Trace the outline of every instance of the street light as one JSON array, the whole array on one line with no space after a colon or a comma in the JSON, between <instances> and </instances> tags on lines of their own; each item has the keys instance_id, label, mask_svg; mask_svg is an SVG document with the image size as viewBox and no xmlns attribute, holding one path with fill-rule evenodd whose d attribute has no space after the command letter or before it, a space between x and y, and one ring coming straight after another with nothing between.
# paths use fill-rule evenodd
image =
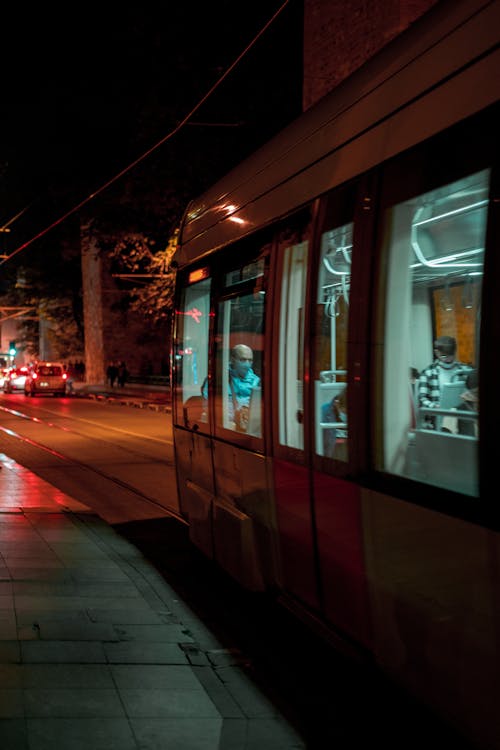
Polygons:
<instances>
[{"instance_id":1,"label":"street light","mask_svg":"<svg viewBox=\"0 0 500 750\"><path fill-rule=\"evenodd\" d=\"M7 225L0 227L0 234L10 233L11 230ZM0 259L7 259L8 255L2 252L1 254L0 252ZM2 250L4 249L2 246Z\"/></svg>"}]
</instances>

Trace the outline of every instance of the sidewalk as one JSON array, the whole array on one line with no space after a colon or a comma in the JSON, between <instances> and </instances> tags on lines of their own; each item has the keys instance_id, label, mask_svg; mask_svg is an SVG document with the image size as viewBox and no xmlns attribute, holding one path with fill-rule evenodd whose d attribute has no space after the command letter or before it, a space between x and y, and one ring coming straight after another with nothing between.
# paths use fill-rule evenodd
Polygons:
<instances>
[{"instance_id":1,"label":"sidewalk","mask_svg":"<svg viewBox=\"0 0 500 750\"><path fill-rule=\"evenodd\" d=\"M149 408L158 411L171 411L171 396L169 387L161 386L154 386L142 384L127 384L123 387L116 386L112 388L107 384L89 384L82 382L75 381L73 384L74 395L86 398L91 398L112 403L118 403L133 406L140 408Z\"/></svg>"},{"instance_id":2,"label":"sidewalk","mask_svg":"<svg viewBox=\"0 0 500 750\"><path fill-rule=\"evenodd\" d=\"M305 748L302 740L231 658L152 565L138 551L89 509L0 453L0 750L181 750L286 750Z\"/></svg>"}]
</instances>

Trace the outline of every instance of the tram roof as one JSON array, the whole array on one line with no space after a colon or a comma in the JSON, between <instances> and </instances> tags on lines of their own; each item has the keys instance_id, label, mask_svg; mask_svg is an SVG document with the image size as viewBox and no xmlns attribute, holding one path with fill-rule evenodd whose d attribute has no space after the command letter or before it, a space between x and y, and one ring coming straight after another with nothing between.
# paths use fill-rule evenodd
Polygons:
<instances>
[{"instance_id":1,"label":"tram roof","mask_svg":"<svg viewBox=\"0 0 500 750\"><path fill-rule=\"evenodd\" d=\"M174 258L180 268L300 207L325 192L491 104L498 100L498 72L500 68L500 54L497 48L500 34L500 0L442 0L332 91L188 205L182 224L179 247Z\"/></svg>"}]
</instances>

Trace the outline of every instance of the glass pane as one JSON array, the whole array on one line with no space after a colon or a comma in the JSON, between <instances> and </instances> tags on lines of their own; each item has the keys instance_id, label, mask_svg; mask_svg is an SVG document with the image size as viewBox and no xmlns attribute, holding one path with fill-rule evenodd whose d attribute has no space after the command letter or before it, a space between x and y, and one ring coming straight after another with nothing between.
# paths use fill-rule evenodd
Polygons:
<instances>
[{"instance_id":1,"label":"glass pane","mask_svg":"<svg viewBox=\"0 0 500 750\"><path fill-rule=\"evenodd\" d=\"M408 476L423 482L474 496L478 496L478 396L479 340L483 263L490 173L486 170L398 204L387 213L389 255L384 360L384 421L383 468L392 473Z\"/></svg>"},{"instance_id":2,"label":"glass pane","mask_svg":"<svg viewBox=\"0 0 500 750\"><path fill-rule=\"evenodd\" d=\"M178 402L177 418L188 427L208 422L207 398L208 394L208 345L210 298L210 288L211 282L209 278L183 288L179 308L176 312L177 324L175 348L176 398Z\"/></svg>"},{"instance_id":3,"label":"glass pane","mask_svg":"<svg viewBox=\"0 0 500 750\"><path fill-rule=\"evenodd\" d=\"M318 275L316 307L315 364L315 449L317 454L342 461L348 461L347 388L347 344L353 234L353 223L350 222L324 232L321 237L320 261Z\"/></svg>"},{"instance_id":4,"label":"glass pane","mask_svg":"<svg viewBox=\"0 0 500 750\"><path fill-rule=\"evenodd\" d=\"M308 243L299 234L285 240L284 236L283 264L280 303L279 370L279 441L283 445L303 450L304 444L303 411L303 367L304 345L304 313L306 282Z\"/></svg>"},{"instance_id":5,"label":"glass pane","mask_svg":"<svg viewBox=\"0 0 500 750\"><path fill-rule=\"evenodd\" d=\"M261 378L263 353L264 291L256 278L256 286L253 292L230 298L220 303L218 315L218 333L216 341L216 426L236 432L261 437L262 431L262 382Z\"/></svg>"}]
</instances>

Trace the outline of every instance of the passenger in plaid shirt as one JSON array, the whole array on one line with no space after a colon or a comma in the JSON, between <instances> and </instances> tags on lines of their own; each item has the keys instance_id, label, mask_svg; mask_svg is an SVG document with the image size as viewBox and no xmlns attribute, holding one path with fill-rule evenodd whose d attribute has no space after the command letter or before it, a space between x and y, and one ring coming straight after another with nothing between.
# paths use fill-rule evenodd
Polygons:
<instances>
[{"instance_id":1,"label":"passenger in plaid shirt","mask_svg":"<svg viewBox=\"0 0 500 750\"><path fill-rule=\"evenodd\" d=\"M435 360L420 373L418 384L418 401L420 407L433 408L438 408L440 404L440 395L443 384L451 382L456 374L462 370L465 365L456 360L456 340L449 336L442 336L437 338L434 344ZM426 428L435 428L435 420L426 416Z\"/></svg>"}]
</instances>

